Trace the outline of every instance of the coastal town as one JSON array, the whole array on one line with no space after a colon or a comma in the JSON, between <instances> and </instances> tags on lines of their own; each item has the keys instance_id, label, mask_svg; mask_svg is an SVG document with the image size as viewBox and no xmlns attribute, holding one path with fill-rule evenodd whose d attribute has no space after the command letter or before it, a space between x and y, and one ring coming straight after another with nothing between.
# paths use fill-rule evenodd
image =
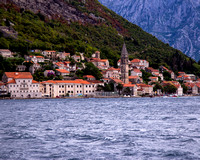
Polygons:
<instances>
[{"instance_id":1,"label":"coastal town","mask_svg":"<svg viewBox=\"0 0 200 160\"><path fill-rule=\"evenodd\" d=\"M52 50L31 50L31 55L25 55L22 64L16 66L15 72L4 72L0 82L0 97L3 98L7 97L10 98L53 98L76 97L113 97L126 96L130 97L153 96L164 96L168 95L172 96L197 95L200 93L200 79L193 74L187 74L181 71L176 74L169 68L162 66L155 69L150 66L148 60L136 59L129 60L129 55L124 43L121 53L121 59L118 60L116 69L110 65L108 59L101 59L101 54L98 50L89 58L84 56L84 53L79 53L72 55L69 53L63 52L59 52ZM7 49L0 49L0 55L5 59L11 58L15 56L14 53Z\"/></svg>"}]
</instances>

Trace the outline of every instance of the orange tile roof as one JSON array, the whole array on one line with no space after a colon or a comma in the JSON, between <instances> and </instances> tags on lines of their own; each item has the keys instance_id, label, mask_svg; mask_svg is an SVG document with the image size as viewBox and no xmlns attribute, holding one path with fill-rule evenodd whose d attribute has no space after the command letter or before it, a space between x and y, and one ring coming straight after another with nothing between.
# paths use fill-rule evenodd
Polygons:
<instances>
[{"instance_id":1,"label":"orange tile roof","mask_svg":"<svg viewBox=\"0 0 200 160\"><path fill-rule=\"evenodd\" d=\"M116 83L121 83L122 84L123 83L122 80L116 78L110 77L110 79L111 79Z\"/></svg>"},{"instance_id":2,"label":"orange tile roof","mask_svg":"<svg viewBox=\"0 0 200 160\"><path fill-rule=\"evenodd\" d=\"M10 81L6 83L8 84L15 84L17 82L14 80L10 80Z\"/></svg>"},{"instance_id":3,"label":"orange tile roof","mask_svg":"<svg viewBox=\"0 0 200 160\"><path fill-rule=\"evenodd\" d=\"M130 62L133 63L139 63L140 61L140 59L134 59Z\"/></svg>"},{"instance_id":4,"label":"orange tile roof","mask_svg":"<svg viewBox=\"0 0 200 160\"><path fill-rule=\"evenodd\" d=\"M139 69L135 69L134 67L133 71L137 73L142 73Z\"/></svg>"},{"instance_id":5,"label":"orange tile roof","mask_svg":"<svg viewBox=\"0 0 200 160\"><path fill-rule=\"evenodd\" d=\"M83 78L96 78L94 76L90 75L84 75Z\"/></svg>"},{"instance_id":6,"label":"orange tile roof","mask_svg":"<svg viewBox=\"0 0 200 160\"><path fill-rule=\"evenodd\" d=\"M107 71L115 71L113 70L119 71L121 69L117 68L114 68L112 67L106 70Z\"/></svg>"},{"instance_id":7,"label":"orange tile roof","mask_svg":"<svg viewBox=\"0 0 200 160\"><path fill-rule=\"evenodd\" d=\"M135 87L135 85L133 84L123 84L123 87Z\"/></svg>"},{"instance_id":8,"label":"orange tile roof","mask_svg":"<svg viewBox=\"0 0 200 160\"><path fill-rule=\"evenodd\" d=\"M38 81L32 80L32 83L40 83Z\"/></svg>"},{"instance_id":9,"label":"orange tile roof","mask_svg":"<svg viewBox=\"0 0 200 160\"><path fill-rule=\"evenodd\" d=\"M72 63L70 61L65 61L64 63L68 64Z\"/></svg>"},{"instance_id":10,"label":"orange tile roof","mask_svg":"<svg viewBox=\"0 0 200 160\"><path fill-rule=\"evenodd\" d=\"M148 77L151 79L157 79L159 77Z\"/></svg>"},{"instance_id":11,"label":"orange tile roof","mask_svg":"<svg viewBox=\"0 0 200 160\"><path fill-rule=\"evenodd\" d=\"M93 84L89 82L81 79L77 79L75 80L51 80L40 82L43 84L49 83L52 84L57 84L61 83L61 84L65 83L70 84L68 83L73 84Z\"/></svg>"},{"instance_id":12,"label":"orange tile roof","mask_svg":"<svg viewBox=\"0 0 200 160\"><path fill-rule=\"evenodd\" d=\"M33 78L30 72L5 72L5 74L8 78L21 79L33 79Z\"/></svg>"},{"instance_id":13,"label":"orange tile roof","mask_svg":"<svg viewBox=\"0 0 200 160\"><path fill-rule=\"evenodd\" d=\"M135 79L139 78L139 76L129 76L129 79Z\"/></svg>"},{"instance_id":14,"label":"orange tile roof","mask_svg":"<svg viewBox=\"0 0 200 160\"><path fill-rule=\"evenodd\" d=\"M104 62L108 61L108 59L101 59L102 62Z\"/></svg>"},{"instance_id":15,"label":"orange tile roof","mask_svg":"<svg viewBox=\"0 0 200 160\"><path fill-rule=\"evenodd\" d=\"M45 50L45 52L55 52L57 51L51 50Z\"/></svg>"},{"instance_id":16,"label":"orange tile roof","mask_svg":"<svg viewBox=\"0 0 200 160\"><path fill-rule=\"evenodd\" d=\"M57 69L55 70L61 73L70 73L70 72L64 69Z\"/></svg>"}]
</instances>

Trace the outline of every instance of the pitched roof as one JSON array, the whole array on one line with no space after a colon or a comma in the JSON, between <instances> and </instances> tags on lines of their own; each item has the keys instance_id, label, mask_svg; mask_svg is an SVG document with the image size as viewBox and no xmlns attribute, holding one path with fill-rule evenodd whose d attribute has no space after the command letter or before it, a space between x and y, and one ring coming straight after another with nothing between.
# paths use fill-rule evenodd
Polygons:
<instances>
[{"instance_id":1,"label":"pitched roof","mask_svg":"<svg viewBox=\"0 0 200 160\"><path fill-rule=\"evenodd\" d=\"M6 77L10 78L19 79L33 79L33 78L30 72L5 72Z\"/></svg>"},{"instance_id":2,"label":"pitched roof","mask_svg":"<svg viewBox=\"0 0 200 160\"><path fill-rule=\"evenodd\" d=\"M138 79L140 77L138 76L129 76L129 79Z\"/></svg>"},{"instance_id":3,"label":"pitched roof","mask_svg":"<svg viewBox=\"0 0 200 160\"><path fill-rule=\"evenodd\" d=\"M11 80L6 83L8 84L15 84L17 82L15 80Z\"/></svg>"},{"instance_id":4,"label":"pitched roof","mask_svg":"<svg viewBox=\"0 0 200 160\"><path fill-rule=\"evenodd\" d=\"M135 63L139 63L140 61L140 59L134 59L130 62Z\"/></svg>"},{"instance_id":5,"label":"pitched roof","mask_svg":"<svg viewBox=\"0 0 200 160\"><path fill-rule=\"evenodd\" d=\"M133 84L123 84L123 87L135 87L135 85Z\"/></svg>"},{"instance_id":6,"label":"pitched roof","mask_svg":"<svg viewBox=\"0 0 200 160\"><path fill-rule=\"evenodd\" d=\"M70 73L70 72L64 69L57 69L55 70L61 73Z\"/></svg>"},{"instance_id":7,"label":"pitched roof","mask_svg":"<svg viewBox=\"0 0 200 160\"><path fill-rule=\"evenodd\" d=\"M142 73L139 69L135 69L135 68L131 71L138 73Z\"/></svg>"},{"instance_id":8,"label":"pitched roof","mask_svg":"<svg viewBox=\"0 0 200 160\"><path fill-rule=\"evenodd\" d=\"M106 70L107 71L116 71L114 70L119 71L121 70L118 68L114 68L112 67Z\"/></svg>"},{"instance_id":9,"label":"pitched roof","mask_svg":"<svg viewBox=\"0 0 200 160\"><path fill-rule=\"evenodd\" d=\"M50 80L41 82L41 84L47 84L45 83L56 84L65 84L63 83L72 84L93 84L89 82L81 79L77 79L75 80Z\"/></svg>"},{"instance_id":10,"label":"pitched roof","mask_svg":"<svg viewBox=\"0 0 200 160\"><path fill-rule=\"evenodd\" d=\"M94 76L90 75L84 75L83 78L96 78Z\"/></svg>"},{"instance_id":11,"label":"pitched roof","mask_svg":"<svg viewBox=\"0 0 200 160\"><path fill-rule=\"evenodd\" d=\"M122 84L123 83L122 80L116 78L110 77L110 79L111 79L116 83L121 83Z\"/></svg>"}]
</instances>

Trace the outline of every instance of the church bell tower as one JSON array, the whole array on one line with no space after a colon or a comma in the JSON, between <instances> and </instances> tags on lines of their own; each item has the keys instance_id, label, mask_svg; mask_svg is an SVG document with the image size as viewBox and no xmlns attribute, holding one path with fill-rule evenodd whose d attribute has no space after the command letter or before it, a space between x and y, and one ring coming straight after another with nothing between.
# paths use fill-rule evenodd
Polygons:
<instances>
[{"instance_id":1,"label":"church bell tower","mask_svg":"<svg viewBox=\"0 0 200 160\"><path fill-rule=\"evenodd\" d=\"M121 53L121 79L123 83L128 84L129 82L129 69L128 58L128 54L125 43L124 42L123 47Z\"/></svg>"}]
</instances>

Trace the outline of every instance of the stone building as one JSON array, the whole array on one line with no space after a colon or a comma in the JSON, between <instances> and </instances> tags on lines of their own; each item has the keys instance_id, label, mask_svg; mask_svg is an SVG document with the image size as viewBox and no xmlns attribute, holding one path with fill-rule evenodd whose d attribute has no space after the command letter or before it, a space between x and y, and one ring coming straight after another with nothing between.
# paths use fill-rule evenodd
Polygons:
<instances>
[{"instance_id":1,"label":"stone building","mask_svg":"<svg viewBox=\"0 0 200 160\"><path fill-rule=\"evenodd\" d=\"M69 96L78 96L95 95L95 92L97 88L98 84L92 83L85 80L79 79L75 79L77 80L53 80L45 81L41 83L41 90L44 97L60 97L68 95Z\"/></svg>"},{"instance_id":2,"label":"stone building","mask_svg":"<svg viewBox=\"0 0 200 160\"><path fill-rule=\"evenodd\" d=\"M128 84L129 82L129 69L128 58L128 54L125 43L124 42L121 54L121 79L124 84Z\"/></svg>"}]
</instances>

